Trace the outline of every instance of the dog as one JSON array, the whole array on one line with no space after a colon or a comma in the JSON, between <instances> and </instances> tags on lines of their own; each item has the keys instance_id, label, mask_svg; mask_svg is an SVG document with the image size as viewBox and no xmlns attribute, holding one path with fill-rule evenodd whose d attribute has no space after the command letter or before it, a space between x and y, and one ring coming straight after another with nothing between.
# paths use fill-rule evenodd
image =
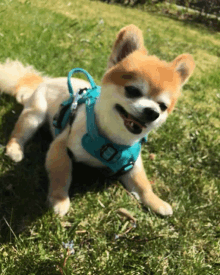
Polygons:
<instances>
[{"instance_id":1,"label":"dog","mask_svg":"<svg viewBox=\"0 0 220 275\"><path fill-rule=\"evenodd\" d=\"M155 56L149 55L144 45L142 31L134 25L129 25L120 30L114 43L101 84L101 93L94 108L96 122L98 129L103 135L116 144L130 146L140 141L151 131L164 123L174 107L181 92L181 88L187 81L192 74L195 67L193 57L189 54L181 54L169 63L161 60ZM53 123L53 119L61 103L69 98L69 94L65 78L52 78L43 76L30 66L24 66L18 61L7 60L4 64L0 64L0 90L15 97L24 107L6 146L6 155L16 162L22 161L24 154L24 147L27 141L32 137L39 127L48 120L51 132L54 138L47 153L46 160L46 168L49 178L49 188L48 199L55 213L61 216L66 214L70 206L68 191L72 180L72 171L74 171L74 164L67 151L68 147L77 162L81 162L93 167L106 167L101 161L90 154L82 147L81 141L86 132L86 109L83 103L79 106L73 125L68 124L60 134L56 137ZM124 186L138 198L146 206L155 212L163 216L172 215L173 211L171 206L160 198L154 193L145 173L140 152L131 170L119 177ZM74 91L91 87L88 81L72 77L71 81Z\"/></svg>"}]
</instances>

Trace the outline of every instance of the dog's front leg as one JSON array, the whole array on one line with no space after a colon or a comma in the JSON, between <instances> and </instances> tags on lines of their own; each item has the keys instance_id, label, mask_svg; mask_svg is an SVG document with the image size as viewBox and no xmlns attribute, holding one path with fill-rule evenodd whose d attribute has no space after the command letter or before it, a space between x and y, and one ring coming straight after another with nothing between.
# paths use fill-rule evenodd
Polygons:
<instances>
[{"instance_id":1,"label":"dog's front leg","mask_svg":"<svg viewBox=\"0 0 220 275\"><path fill-rule=\"evenodd\" d=\"M64 216L68 210L70 205L70 201L68 193L71 181L72 167L72 163L67 153L66 143L66 139L62 139L62 134L53 141L47 154L46 161L46 168L48 172L50 182L48 199L55 212L61 216Z\"/></svg>"},{"instance_id":2,"label":"dog's front leg","mask_svg":"<svg viewBox=\"0 0 220 275\"><path fill-rule=\"evenodd\" d=\"M142 160L140 155L138 159L139 160L137 160L133 169L129 172L122 176L120 180L121 180L128 190L133 193L136 197L140 198L141 202L146 206L150 207L153 211L162 215L172 215L172 209L170 205L164 201L160 199L157 195L155 195L152 189L151 185L146 176L143 165Z\"/></svg>"}]
</instances>

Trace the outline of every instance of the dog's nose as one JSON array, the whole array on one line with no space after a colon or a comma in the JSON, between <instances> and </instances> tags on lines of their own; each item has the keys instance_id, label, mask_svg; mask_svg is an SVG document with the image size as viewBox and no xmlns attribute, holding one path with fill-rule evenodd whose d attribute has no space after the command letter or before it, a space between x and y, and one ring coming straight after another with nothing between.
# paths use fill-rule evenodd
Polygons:
<instances>
[{"instance_id":1,"label":"dog's nose","mask_svg":"<svg viewBox=\"0 0 220 275\"><path fill-rule=\"evenodd\" d=\"M159 113L155 110L151 108L145 108L143 111L143 115L146 120L146 121L151 122L155 121L159 116Z\"/></svg>"}]
</instances>

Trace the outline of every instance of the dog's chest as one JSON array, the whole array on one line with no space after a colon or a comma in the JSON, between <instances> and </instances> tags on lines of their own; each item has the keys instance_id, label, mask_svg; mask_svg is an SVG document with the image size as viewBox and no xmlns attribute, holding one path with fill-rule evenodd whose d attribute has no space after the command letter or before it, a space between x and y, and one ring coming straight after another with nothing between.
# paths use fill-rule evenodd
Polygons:
<instances>
[{"instance_id":1,"label":"dog's chest","mask_svg":"<svg viewBox=\"0 0 220 275\"><path fill-rule=\"evenodd\" d=\"M95 158L86 151L82 146L82 137L87 133L86 120L86 109L85 104L84 104L79 107L79 108L75 119L71 127L71 128L67 143L67 147L70 149L74 156L74 159L78 162L82 162L88 165L96 167L106 167L99 160Z\"/></svg>"}]
</instances>

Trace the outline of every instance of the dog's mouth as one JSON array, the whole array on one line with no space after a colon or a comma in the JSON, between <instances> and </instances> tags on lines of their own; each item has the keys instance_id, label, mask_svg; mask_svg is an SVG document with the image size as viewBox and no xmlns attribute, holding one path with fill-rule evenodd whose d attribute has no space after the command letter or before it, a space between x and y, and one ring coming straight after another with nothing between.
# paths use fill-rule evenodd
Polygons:
<instances>
[{"instance_id":1,"label":"dog's mouth","mask_svg":"<svg viewBox=\"0 0 220 275\"><path fill-rule=\"evenodd\" d=\"M142 132L143 128L144 128L148 127L143 123L145 122L141 121L137 118L136 118L132 115L127 112L121 105L117 104L116 105L115 107L119 114L122 118L124 122L124 124L128 131L134 134L140 134Z\"/></svg>"}]
</instances>

